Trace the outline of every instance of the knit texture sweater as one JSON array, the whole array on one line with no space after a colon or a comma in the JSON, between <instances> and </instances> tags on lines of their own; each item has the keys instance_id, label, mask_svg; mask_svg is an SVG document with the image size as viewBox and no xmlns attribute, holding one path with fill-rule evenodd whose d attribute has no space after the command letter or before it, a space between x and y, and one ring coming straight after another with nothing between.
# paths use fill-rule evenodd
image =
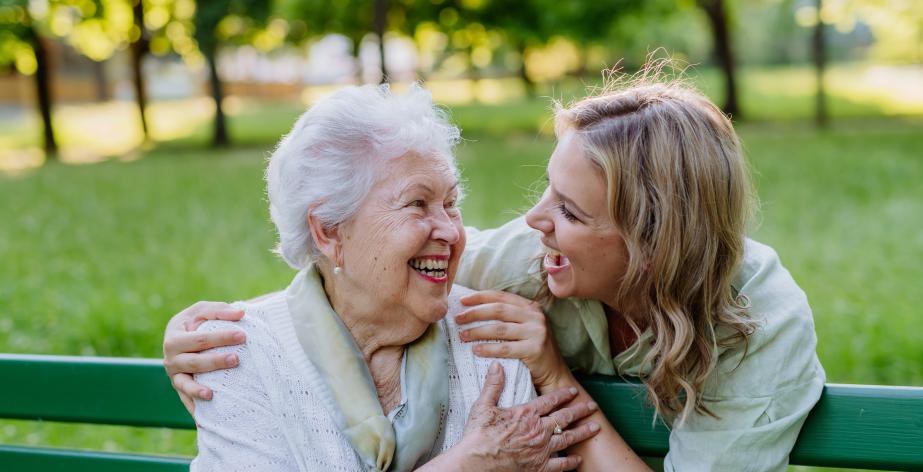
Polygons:
<instances>
[{"instance_id":1,"label":"knit texture sweater","mask_svg":"<svg viewBox=\"0 0 923 472\"><path fill-rule=\"evenodd\" d=\"M209 351L225 354L235 353L240 359L240 367L196 375L196 381L212 389L214 394L212 401L195 401L198 454L191 466L191 471L363 471L365 467L345 436L341 434L319 396L324 390L324 381L301 347L296 337L283 290L256 303L236 303L246 314L240 322L209 321L199 326L199 331L244 331L248 337L245 344L216 348ZM472 351L473 343L461 343L453 316L464 310L458 299L472 291L455 285L450 292L448 314L442 321L449 348L447 368L449 380L448 410L432 451L420 461L420 465L456 444L461 438L469 411L479 396L490 364L494 359L477 358ZM500 359L507 379L498 405L506 408L535 398L530 372L519 360Z\"/></svg>"}]
</instances>

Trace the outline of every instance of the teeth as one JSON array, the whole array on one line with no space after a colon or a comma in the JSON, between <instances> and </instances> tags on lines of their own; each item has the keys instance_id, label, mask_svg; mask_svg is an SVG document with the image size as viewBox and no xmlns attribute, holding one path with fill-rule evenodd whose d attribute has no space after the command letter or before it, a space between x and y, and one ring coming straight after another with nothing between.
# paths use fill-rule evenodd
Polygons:
<instances>
[{"instance_id":1,"label":"teeth","mask_svg":"<svg viewBox=\"0 0 923 472\"><path fill-rule=\"evenodd\" d=\"M448 261L443 259L412 259L408 264L415 269L425 271L440 271L444 272L448 266Z\"/></svg>"}]
</instances>

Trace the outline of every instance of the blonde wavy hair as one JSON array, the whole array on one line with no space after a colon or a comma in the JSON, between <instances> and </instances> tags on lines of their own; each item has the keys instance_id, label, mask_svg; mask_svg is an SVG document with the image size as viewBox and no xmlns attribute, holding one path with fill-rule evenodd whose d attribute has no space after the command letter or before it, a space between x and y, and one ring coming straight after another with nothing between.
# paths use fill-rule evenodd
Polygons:
<instances>
[{"instance_id":1,"label":"blonde wavy hair","mask_svg":"<svg viewBox=\"0 0 923 472\"><path fill-rule=\"evenodd\" d=\"M709 100L679 80L665 76L662 63L652 64L631 78L610 70L606 88L596 94L555 110L555 133L559 136L576 131L586 156L601 169L606 181L610 213L623 237L629 255L627 267L616 298L619 310L635 333L640 336L640 326L649 327L653 335L652 346L641 362L651 370L641 378L647 387L649 399L661 417L674 418L678 415L681 424L691 411L716 417L703 403L703 386L716 367L718 346L746 345L754 327L746 312L747 303L735 293L730 282L743 256L746 227L754 203L740 143L729 119Z\"/></svg>"}]
</instances>

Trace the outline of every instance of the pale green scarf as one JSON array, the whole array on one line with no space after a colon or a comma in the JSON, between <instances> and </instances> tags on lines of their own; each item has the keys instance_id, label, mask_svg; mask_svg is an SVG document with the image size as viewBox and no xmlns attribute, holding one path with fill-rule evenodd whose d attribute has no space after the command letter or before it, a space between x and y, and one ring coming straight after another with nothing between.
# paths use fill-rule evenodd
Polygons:
<instances>
[{"instance_id":1,"label":"pale green scarf","mask_svg":"<svg viewBox=\"0 0 923 472\"><path fill-rule=\"evenodd\" d=\"M333 310L324 291L322 279L312 264L299 272L286 291L287 302L297 337L304 351L321 376L327 389L321 396L341 433L347 437L353 448L370 470L402 472L410 470L433 449L448 403L448 381L447 370L448 352L447 339L439 323L432 324L422 337L406 346L401 368L401 403L386 416L383 412L368 366L354 339L339 317Z\"/></svg>"}]
</instances>

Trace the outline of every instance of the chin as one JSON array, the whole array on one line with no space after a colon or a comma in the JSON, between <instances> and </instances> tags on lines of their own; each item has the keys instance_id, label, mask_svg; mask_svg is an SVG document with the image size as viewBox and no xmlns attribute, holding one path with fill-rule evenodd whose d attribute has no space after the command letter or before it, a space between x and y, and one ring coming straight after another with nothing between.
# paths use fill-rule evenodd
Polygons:
<instances>
[{"instance_id":1,"label":"chin","mask_svg":"<svg viewBox=\"0 0 923 472\"><path fill-rule=\"evenodd\" d=\"M444 297L442 300L428 304L427 309L420 313L420 318L430 323L435 323L443 319L447 313L448 309L448 301Z\"/></svg>"},{"instance_id":2,"label":"chin","mask_svg":"<svg viewBox=\"0 0 923 472\"><path fill-rule=\"evenodd\" d=\"M549 278L547 282L549 290L555 298L561 299L571 297L574 295L573 291L571 287L563 286L556 283L553 279Z\"/></svg>"}]
</instances>

